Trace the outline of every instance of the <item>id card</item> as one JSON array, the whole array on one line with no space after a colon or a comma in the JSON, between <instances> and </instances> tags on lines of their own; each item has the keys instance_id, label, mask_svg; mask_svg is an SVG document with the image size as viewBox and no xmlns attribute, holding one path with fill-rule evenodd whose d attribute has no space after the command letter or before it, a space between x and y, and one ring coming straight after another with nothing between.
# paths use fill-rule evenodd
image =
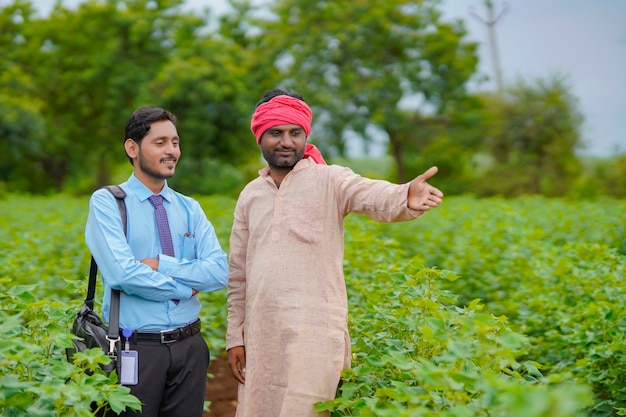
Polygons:
<instances>
[{"instance_id":1,"label":"id card","mask_svg":"<svg viewBox=\"0 0 626 417\"><path fill-rule=\"evenodd\" d=\"M121 367L120 384L125 385L136 385L138 382L138 352L133 350L121 350Z\"/></svg>"}]
</instances>

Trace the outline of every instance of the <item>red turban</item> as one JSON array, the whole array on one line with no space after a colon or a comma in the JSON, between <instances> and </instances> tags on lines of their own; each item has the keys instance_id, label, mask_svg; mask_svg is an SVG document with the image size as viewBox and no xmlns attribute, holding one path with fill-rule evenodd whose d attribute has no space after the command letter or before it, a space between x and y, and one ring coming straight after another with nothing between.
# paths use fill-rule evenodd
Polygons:
<instances>
[{"instance_id":1,"label":"red turban","mask_svg":"<svg viewBox=\"0 0 626 417\"><path fill-rule=\"evenodd\" d=\"M258 145L264 132L275 126L287 124L292 124L300 126L304 129L307 139L311 132L312 112L309 106L302 100L286 95L280 95L273 98L269 101L261 104L257 107L251 121L251 131L255 135ZM304 157L311 157L317 164L326 164L321 154L313 144L306 144Z\"/></svg>"},{"instance_id":2,"label":"red turban","mask_svg":"<svg viewBox=\"0 0 626 417\"><path fill-rule=\"evenodd\" d=\"M306 148L305 146L304 158L310 158L316 162L318 164L326 165L326 163L322 155L314 144L307 143Z\"/></svg>"}]
</instances>

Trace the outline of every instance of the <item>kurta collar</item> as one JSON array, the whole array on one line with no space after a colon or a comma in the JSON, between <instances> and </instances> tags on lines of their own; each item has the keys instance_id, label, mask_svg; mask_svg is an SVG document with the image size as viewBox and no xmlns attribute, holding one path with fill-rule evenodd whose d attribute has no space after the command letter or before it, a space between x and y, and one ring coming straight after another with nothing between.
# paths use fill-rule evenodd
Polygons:
<instances>
[{"instance_id":1,"label":"kurta collar","mask_svg":"<svg viewBox=\"0 0 626 417\"><path fill-rule=\"evenodd\" d=\"M310 158L304 158L297 162L292 171L292 172L297 171L299 171L307 168L313 165L318 165ZM261 177L265 177L269 176L270 172L270 170L269 166L266 166L260 170L258 172ZM287 175L291 174L291 172L287 174Z\"/></svg>"}]
</instances>

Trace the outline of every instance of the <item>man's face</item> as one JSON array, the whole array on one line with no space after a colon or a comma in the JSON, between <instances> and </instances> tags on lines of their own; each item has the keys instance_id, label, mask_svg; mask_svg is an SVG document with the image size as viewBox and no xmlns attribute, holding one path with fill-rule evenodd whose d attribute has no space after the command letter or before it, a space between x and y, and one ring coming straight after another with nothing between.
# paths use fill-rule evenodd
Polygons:
<instances>
[{"instance_id":1,"label":"man's face","mask_svg":"<svg viewBox=\"0 0 626 417\"><path fill-rule=\"evenodd\" d=\"M132 158L136 158L135 169L135 173L140 179L144 179L152 182L156 182L171 178L174 174L176 165L180 157L181 153L179 145L179 139L175 125L170 120L160 120L152 123L149 131L139 145L131 140L127 145L127 152Z\"/></svg>"},{"instance_id":2,"label":"man's face","mask_svg":"<svg viewBox=\"0 0 626 417\"><path fill-rule=\"evenodd\" d=\"M297 162L303 158L306 144L306 135L304 130L300 125L288 124L286 125L278 125L271 128L264 132L260 141L261 150L264 158L268 163L270 167L279 168L293 168Z\"/></svg>"}]
</instances>

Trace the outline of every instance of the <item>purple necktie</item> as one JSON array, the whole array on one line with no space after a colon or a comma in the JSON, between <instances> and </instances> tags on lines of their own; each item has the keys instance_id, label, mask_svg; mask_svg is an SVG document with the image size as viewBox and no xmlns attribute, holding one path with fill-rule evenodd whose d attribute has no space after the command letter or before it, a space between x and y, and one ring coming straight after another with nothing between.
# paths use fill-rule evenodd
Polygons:
<instances>
[{"instance_id":1,"label":"purple necktie","mask_svg":"<svg viewBox=\"0 0 626 417\"><path fill-rule=\"evenodd\" d=\"M171 235L166 211L163 205L163 197L160 195L154 195L148 198L153 205L155 210L155 215L163 254L174 257L175 255Z\"/></svg>"}]
</instances>

